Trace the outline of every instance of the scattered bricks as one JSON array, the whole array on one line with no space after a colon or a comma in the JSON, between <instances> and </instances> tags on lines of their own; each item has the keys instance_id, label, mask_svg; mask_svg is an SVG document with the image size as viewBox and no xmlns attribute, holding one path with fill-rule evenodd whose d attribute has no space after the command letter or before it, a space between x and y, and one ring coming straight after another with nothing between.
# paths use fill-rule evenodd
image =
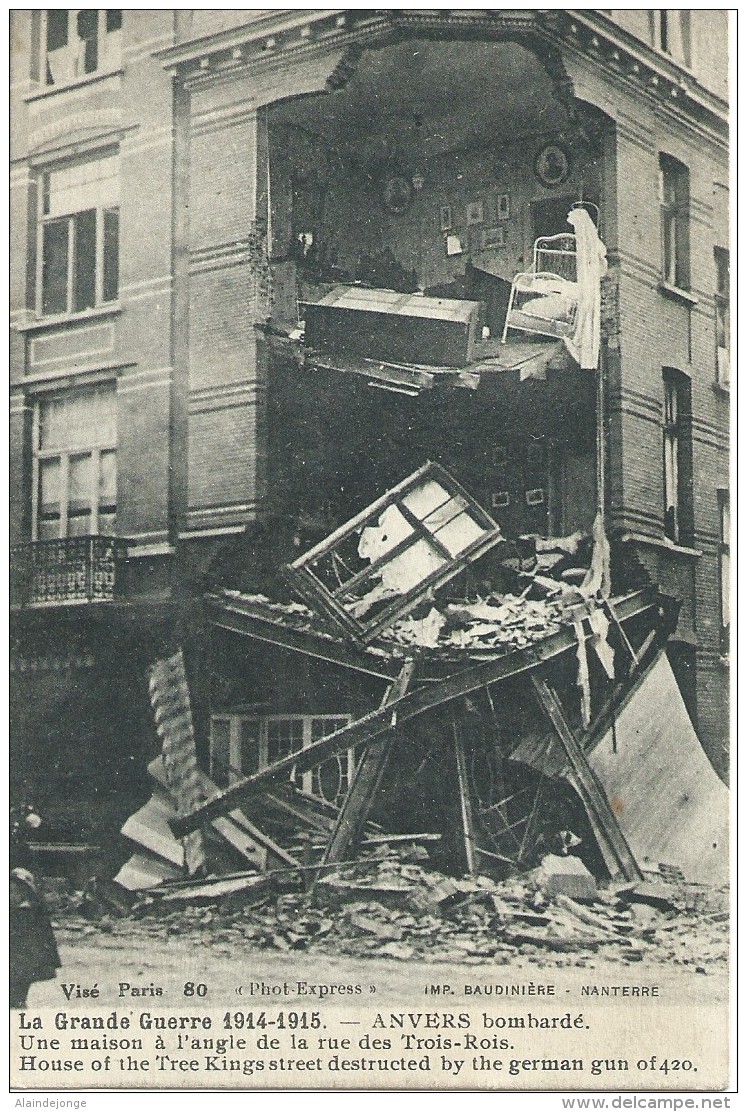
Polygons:
<instances>
[{"instance_id":1,"label":"scattered bricks","mask_svg":"<svg viewBox=\"0 0 747 1112\"><path fill-rule=\"evenodd\" d=\"M377 952L379 956L395 958L401 960L408 960L414 957L415 952L412 946L398 941L392 941L380 948Z\"/></svg>"},{"instance_id":2,"label":"scattered bricks","mask_svg":"<svg viewBox=\"0 0 747 1112\"><path fill-rule=\"evenodd\" d=\"M580 860L574 856L563 857L547 855L531 877L534 883L548 900L562 894L578 900L594 900L596 896L596 883L593 876Z\"/></svg>"},{"instance_id":3,"label":"scattered bricks","mask_svg":"<svg viewBox=\"0 0 747 1112\"><path fill-rule=\"evenodd\" d=\"M420 910L419 904L422 893L416 892L411 886L389 882L378 882L371 884L333 876L320 878L314 887L314 903L334 909L339 909L347 904L374 901L391 910Z\"/></svg>"},{"instance_id":4,"label":"scattered bricks","mask_svg":"<svg viewBox=\"0 0 747 1112\"><path fill-rule=\"evenodd\" d=\"M468 893L461 890L457 883L453 881L449 877L441 876L436 882L414 888L411 894L411 906L416 912L427 913L447 914L453 911L468 899Z\"/></svg>"}]
</instances>

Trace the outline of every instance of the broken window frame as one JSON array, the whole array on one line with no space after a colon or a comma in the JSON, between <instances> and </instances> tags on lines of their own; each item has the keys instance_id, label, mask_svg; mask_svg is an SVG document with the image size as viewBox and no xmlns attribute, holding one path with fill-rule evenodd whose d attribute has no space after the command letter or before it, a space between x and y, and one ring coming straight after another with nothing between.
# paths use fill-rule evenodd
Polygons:
<instances>
[{"instance_id":1,"label":"broken window frame","mask_svg":"<svg viewBox=\"0 0 747 1112\"><path fill-rule=\"evenodd\" d=\"M468 565L503 539L499 526L453 477L437 464L429 462L287 567L286 571L293 585L312 607L323 613L347 633L365 644L372 640L379 632L406 614L431 591L442 586ZM315 572L315 567L324 559L333 555L338 547L368 526L376 526L380 516L391 506L396 507L412 529L412 533L375 561L343 583L334 592L330 591ZM410 589L394 597L367 621L359 620L342 602L343 596L369 578L373 588L382 569L409 548L423 541L446 562ZM409 493L434 481L446 490L449 500L458 499L461 504L457 515L465 513L481 528L482 534L454 556L439 542L436 534L403 503Z\"/></svg>"}]
</instances>

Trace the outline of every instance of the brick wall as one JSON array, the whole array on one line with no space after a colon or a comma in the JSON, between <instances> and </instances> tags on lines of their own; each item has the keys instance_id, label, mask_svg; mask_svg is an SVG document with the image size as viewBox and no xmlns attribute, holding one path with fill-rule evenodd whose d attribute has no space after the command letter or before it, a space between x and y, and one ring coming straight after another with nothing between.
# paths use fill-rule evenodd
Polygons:
<instances>
[{"instance_id":1,"label":"brick wall","mask_svg":"<svg viewBox=\"0 0 747 1112\"><path fill-rule=\"evenodd\" d=\"M263 243L254 234L256 195L256 116L251 99L230 88L217 91L211 87L193 92L189 106L188 267L189 305L189 356L187 530L203 530L241 527L255 515L257 497L256 482L259 430L258 382L263 376L257 360L256 324L261 317L259 277L263 266Z\"/></svg>"}]
</instances>

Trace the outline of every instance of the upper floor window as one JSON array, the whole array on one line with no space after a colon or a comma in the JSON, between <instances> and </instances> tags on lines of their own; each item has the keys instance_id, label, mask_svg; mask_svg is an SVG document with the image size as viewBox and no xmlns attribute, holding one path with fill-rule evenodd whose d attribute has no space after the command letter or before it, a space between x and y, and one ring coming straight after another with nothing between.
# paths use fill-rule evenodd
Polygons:
<instances>
[{"instance_id":1,"label":"upper floor window","mask_svg":"<svg viewBox=\"0 0 747 1112\"><path fill-rule=\"evenodd\" d=\"M119 160L117 155L106 155L95 159L71 164L46 172L42 178L39 256L40 270L37 294L37 311L43 314L73 313L116 300L118 296L119 240Z\"/></svg>"},{"instance_id":2,"label":"upper floor window","mask_svg":"<svg viewBox=\"0 0 747 1112\"><path fill-rule=\"evenodd\" d=\"M668 10L650 10L649 15L653 45L658 49L667 54L674 60L687 67L691 67L691 40L690 11L686 9Z\"/></svg>"},{"instance_id":3,"label":"upper floor window","mask_svg":"<svg viewBox=\"0 0 747 1112\"><path fill-rule=\"evenodd\" d=\"M46 86L58 86L68 84L87 75L117 69L121 63L121 42L122 10L100 10L94 9L60 10L46 10L44 66Z\"/></svg>"},{"instance_id":4,"label":"upper floor window","mask_svg":"<svg viewBox=\"0 0 747 1112\"><path fill-rule=\"evenodd\" d=\"M692 540L693 510L692 490L691 385L689 378L681 372L666 367L663 372L664 399L663 404L663 452L664 520L665 534L673 543L686 544Z\"/></svg>"},{"instance_id":5,"label":"upper floor window","mask_svg":"<svg viewBox=\"0 0 747 1112\"><path fill-rule=\"evenodd\" d=\"M34 448L34 475L33 538L38 540L100 534L114 535L116 522L116 396L114 386L107 384L90 389L71 391L63 395L40 401L36 413Z\"/></svg>"},{"instance_id":6,"label":"upper floor window","mask_svg":"<svg viewBox=\"0 0 747 1112\"><path fill-rule=\"evenodd\" d=\"M659 195L661 220L662 274L665 284L684 290L689 289L690 282L689 235L689 172L687 167L669 155L661 154L659 158Z\"/></svg>"},{"instance_id":7,"label":"upper floor window","mask_svg":"<svg viewBox=\"0 0 747 1112\"><path fill-rule=\"evenodd\" d=\"M730 262L728 249L716 247L714 251L716 274L715 317L716 363L717 382L724 387L728 387L730 380Z\"/></svg>"}]
</instances>

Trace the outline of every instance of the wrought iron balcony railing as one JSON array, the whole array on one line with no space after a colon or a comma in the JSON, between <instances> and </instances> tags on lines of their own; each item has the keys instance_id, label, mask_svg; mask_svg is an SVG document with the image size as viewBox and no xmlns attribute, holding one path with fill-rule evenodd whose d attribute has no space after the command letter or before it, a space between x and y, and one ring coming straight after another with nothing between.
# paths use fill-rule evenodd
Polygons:
<instances>
[{"instance_id":1,"label":"wrought iron balcony railing","mask_svg":"<svg viewBox=\"0 0 747 1112\"><path fill-rule=\"evenodd\" d=\"M71 538L39 541L11 547L10 572L11 604L16 606L51 605L113 601L117 596L121 583L123 562L127 551L127 540L104 536L83 536Z\"/></svg>"}]
</instances>

